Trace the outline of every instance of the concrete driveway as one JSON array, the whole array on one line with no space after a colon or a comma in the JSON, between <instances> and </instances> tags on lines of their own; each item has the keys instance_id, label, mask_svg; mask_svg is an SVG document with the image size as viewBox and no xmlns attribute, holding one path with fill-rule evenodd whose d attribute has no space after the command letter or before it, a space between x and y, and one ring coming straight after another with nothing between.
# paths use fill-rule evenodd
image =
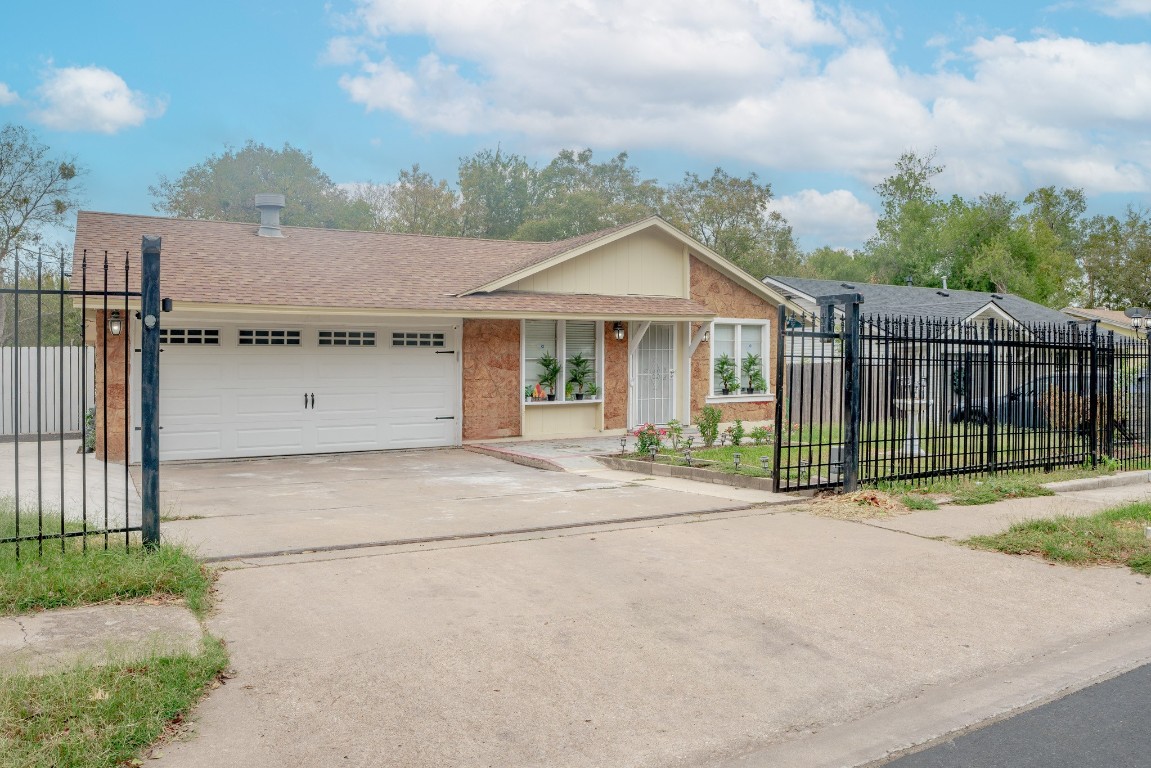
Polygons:
<instances>
[{"instance_id":1,"label":"concrete driveway","mask_svg":"<svg viewBox=\"0 0 1151 768\"><path fill-rule=\"evenodd\" d=\"M161 466L162 535L168 540L184 542L209 559L232 558L253 555L459 537L575 526L612 520L658 517L741 508L748 504L708 495L669 491L626 473L605 472L599 477L535 470L462 449L313 456Z\"/></svg>"},{"instance_id":2,"label":"concrete driveway","mask_svg":"<svg viewBox=\"0 0 1151 768\"><path fill-rule=\"evenodd\" d=\"M592 528L232 562L219 580L219 606L209 628L227 640L236 676L199 706L195 736L164 747L158 766L213 768L220 765L467 766L762 766L853 766L1134 665L1150 655L1151 585L1123 570L1055 567L1033 559L1013 558L869 525L763 509Z\"/></svg>"}]
</instances>

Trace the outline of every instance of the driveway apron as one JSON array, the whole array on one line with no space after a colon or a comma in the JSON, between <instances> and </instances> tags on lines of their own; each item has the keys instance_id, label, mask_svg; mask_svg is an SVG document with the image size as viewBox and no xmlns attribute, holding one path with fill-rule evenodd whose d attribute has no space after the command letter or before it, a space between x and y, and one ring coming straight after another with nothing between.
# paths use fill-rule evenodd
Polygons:
<instances>
[{"instance_id":1,"label":"driveway apron","mask_svg":"<svg viewBox=\"0 0 1151 768\"><path fill-rule=\"evenodd\" d=\"M163 537L189 545L201 555L213 559L418 540L476 536L504 532L543 529L627 519L687 514L746 506L712 497L646 487L643 479L608 480L529 468L465 450L435 450L295 457L260 460L163 465L161 472L161 504Z\"/></svg>"}]
</instances>

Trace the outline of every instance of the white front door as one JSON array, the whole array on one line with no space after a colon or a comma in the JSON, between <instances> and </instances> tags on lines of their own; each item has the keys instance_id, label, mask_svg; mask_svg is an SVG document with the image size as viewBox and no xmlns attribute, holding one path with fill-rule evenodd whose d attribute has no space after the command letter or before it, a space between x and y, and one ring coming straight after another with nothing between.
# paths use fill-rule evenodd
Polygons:
<instances>
[{"instance_id":1,"label":"white front door","mask_svg":"<svg viewBox=\"0 0 1151 768\"><path fill-rule=\"evenodd\" d=\"M638 345L635 356L636 374L636 406L635 413L637 424L665 424L674 418L674 390L675 330L673 324L652 323Z\"/></svg>"}]
</instances>

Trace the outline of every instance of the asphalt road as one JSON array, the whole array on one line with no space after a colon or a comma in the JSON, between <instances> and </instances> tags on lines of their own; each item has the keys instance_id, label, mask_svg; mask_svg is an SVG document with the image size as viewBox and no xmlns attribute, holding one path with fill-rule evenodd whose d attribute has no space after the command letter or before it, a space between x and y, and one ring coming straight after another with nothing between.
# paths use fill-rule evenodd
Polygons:
<instances>
[{"instance_id":1,"label":"asphalt road","mask_svg":"<svg viewBox=\"0 0 1151 768\"><path fill-rule=\"evenodd\" d=\"M886 768L1143 768L1151 765L1151 665L1145 665L1130 672L1087 688L1060 699L975 731L966 733L929 749L887 763Z\"/></svg>"}]
</instances>

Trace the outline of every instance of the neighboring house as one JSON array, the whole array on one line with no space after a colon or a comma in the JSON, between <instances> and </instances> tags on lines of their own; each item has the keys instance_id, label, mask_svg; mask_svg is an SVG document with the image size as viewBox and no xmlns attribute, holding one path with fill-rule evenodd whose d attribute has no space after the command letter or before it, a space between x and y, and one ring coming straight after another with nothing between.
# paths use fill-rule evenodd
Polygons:
<instances>
[{"instance_id":1,"label":"neighboring house","mask_svg":"<svg viewBox=\"0 0 1151 768\"><path fill-rule=\"evenodd\" d=\"M1100 308L1089 308L1065 307L1062 312L1078 320L1090 321L1099 320L1098 328L1099 332L1104 333L1114 331L1117 335L1132 338L1145 338L1145 331L1134 329L1131 324L1131 319L1126 316L1123 311Z\"/></svg>"},{"instance_id":2,"label":"neighboring house","mask_svg":"<svg viewBox=\"0 0 1151 768\"><path fill-rule=\"evenodd\" d=\"M161 294L173 300L175 310L161 317L161 459L198 459L445 446L496 439L618 434L641 423L692 422L706 404L721 405L725 419L770 420L775 412L771 393L719 395L712 356L758 354L768 383L779 293L657 217L559 242L534 243L279 227L280 200L263 208L264 225L81 212L76 227L74 282L78 282L86 252L89 280L103 269L104 252L130 256L129 289L138 291L141 236L162 237ZM88 340L97 348L97 406L102 424L105 392L109 417L139 425L138 322L133 301L121 335L113 336L99 299L87 305ZM538 381L543 356L555 356L563 368L554 401L532 399L524 393ZM566 396L563 385L576 352L589 361L596 395ZM123 435L108 435L107 455L112 460L138 459L138 431L127 447ZM113 262L110 287L123 289L123 269Z\"/></svg>"},{"instance_id":3,"label":"neighboring house","mask_svg":"<svg viewBox=\"0 0 1151 768\"><path fill-rule=\"evenodd\" d=\"M859 292L865 300L860 309L863 316L896 317L974 323L982 323L989 319L1015 324L1065 323L1073 318L1059 311L1014 295L929 287L844 282L842 281L771 276L764 278L764 283L792 299L809 313L817 314L816 300L822 296Z\"/></svg>"},{"instance_id":4,"label":"neighboring house","mask_svg":"<svg viewBox=\"0 0 1151 768\"><path fill-rule=\"evenodd\" d=\"M868 375L876 378L865 385L869 392L882 393L870 407L899 414L898 402L918 400L930 401L933 418L961 417L970 411L969 403L986 396L988 365L993 365L998 391L1010 391L1029 370L1026 362L1031 354L1027 347L1016 351L1010 363L1000 357L989 363L985 348L939 342L951 338L962 338L961 325L983 325L993 319L1000 327L1044 325L1062 327L1075 318L1015 295L940 288L770 276L763 281L813 316L820 316L819 297L855 293L862 295L861 317L873 320L878 337L888 337L881 319L898 317L912 322L896 327L914 341L892 344L877 340L863 354L873 361L883 360L885 364L868 368ZM793 375L801 377L805 383L836 379L839 355L805 335L798 346L791 339L785 353L790 364L800 366ZM806 399L794 398L792 408L810 408Z\"/></svg>"}]
</instances>

